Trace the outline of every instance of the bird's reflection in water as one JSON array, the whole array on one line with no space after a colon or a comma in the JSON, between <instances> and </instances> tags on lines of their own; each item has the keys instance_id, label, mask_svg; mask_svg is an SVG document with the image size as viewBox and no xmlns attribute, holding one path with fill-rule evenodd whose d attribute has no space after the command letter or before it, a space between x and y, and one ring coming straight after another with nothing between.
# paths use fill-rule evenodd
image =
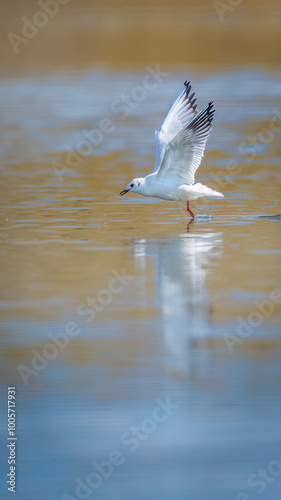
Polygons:
<instances>
[{"instance_id":1,"label":"bird's reflection in water","mask_svg":"<svg viewBox=\"0 0 281 500\"><path fill-rule=\"evenodd\" d=\"M194 221L194 218L192 218L188 221L187 226L187 233L191 232L190 231L190 229Z\"/></svg>"},{"instance_id":2,"label":"bird's reflection in water","mask_svg":"<svg viewBox=\"0 0 281 500\"><path fill-rule=\"evenodd\" d=\"M150 240L139 240L135 242L135 259L140 267L145 267L147 258L154 257L155 265L157 289L157 302L159 313L160 334L163 339L166 353L167 368L177 375L185 375L191 370L191 343L195 340L203 340L212 334L213 328L210 318L211 304L211 297L206 285L206 278L211 269L211 262L222 255L222 233L193 233L178 235L170 239ZM205 356L205 350L200 350L200 356ZM198 362L202 369L207 364ZM197 362L205 360L197 357Z\"/></svg>"}]
</instances>

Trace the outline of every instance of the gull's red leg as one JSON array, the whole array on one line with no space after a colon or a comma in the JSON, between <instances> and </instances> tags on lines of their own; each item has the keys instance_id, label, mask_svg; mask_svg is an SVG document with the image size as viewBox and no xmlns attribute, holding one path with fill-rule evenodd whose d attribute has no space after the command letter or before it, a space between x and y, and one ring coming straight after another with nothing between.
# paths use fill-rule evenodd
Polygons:
<instances>
[{"instance_id":1,"label":"gull's red leg","mask_svg":"<svg viewBox=\"0 0 281 500\"><path fill-rule=\"evenodd\" d=\"M189 201L187 201L187 210L191 217L194 218L194 215L189 206Z\"/></svg>"}]
</instances>

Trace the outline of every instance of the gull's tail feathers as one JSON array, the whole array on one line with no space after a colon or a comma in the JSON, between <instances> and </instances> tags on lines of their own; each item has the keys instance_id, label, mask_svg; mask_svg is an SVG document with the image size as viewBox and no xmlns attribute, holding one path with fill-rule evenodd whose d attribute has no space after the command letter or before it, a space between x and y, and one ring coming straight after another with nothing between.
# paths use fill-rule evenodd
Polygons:
<instances>
[{"instance_id":1,"label":"gull's tail feathers","mask_svg":"<svg viewBox=\"0 0 281 500\"><path fill-rule=\"evenodd\" d=\"M192 186L195 193L196 192L198 188L198 193L200 193L200 196L219 197L220 198L225 196L223 194L212 189L200 183L197 183Z\"/></svg>"}]
</instances>

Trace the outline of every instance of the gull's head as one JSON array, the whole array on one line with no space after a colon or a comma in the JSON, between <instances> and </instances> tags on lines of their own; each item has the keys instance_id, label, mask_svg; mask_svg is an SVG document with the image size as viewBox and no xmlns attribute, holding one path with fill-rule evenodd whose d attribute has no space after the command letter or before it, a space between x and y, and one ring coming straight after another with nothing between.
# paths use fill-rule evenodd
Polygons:
<instances>
[{"instance_id":1,"label":"gull's head","mask_svg":"<svg viewBox=\"0 0 281 500\"><path fill-rule=\"evenodd\" d=\"M141 194L143 186L144 186L145 180L144 178L135 178L130 182L124 190L119 193L120 196L122 196L127 193L129 192L133 192Z\"/></svg>"}]
</instances>

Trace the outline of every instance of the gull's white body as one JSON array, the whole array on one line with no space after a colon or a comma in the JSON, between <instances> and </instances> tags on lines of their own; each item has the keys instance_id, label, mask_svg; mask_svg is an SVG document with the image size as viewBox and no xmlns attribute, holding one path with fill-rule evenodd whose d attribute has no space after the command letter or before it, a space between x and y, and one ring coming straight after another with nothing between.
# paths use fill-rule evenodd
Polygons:
<instances>
[{"instance_id":1,"label":"gull's white body","mask_svg":"<svg viewBox=\"0 0 281 500\"><path fill-rule=\"evenodd\" d=\"M130 191L149 197L154 197L166 200L183 200L188 202L203 196L216 197L223 197L223 195L200 183L194 184L194 175L201 162L204 152L207 139L210 133L214 111L212 102L198 114L194 93L190 95L191 88L190 83L185 82L184 87L171 107L159 130L155 132L157 144L157 153L154 173L150 174L144 178L134 178L120 194L120 196ZM188 206L188 211L192 214Z\"/></svg>"},{"instance_id":2,"label":"gull's white body","mask_svg":"<svg viewBox=\"0 0 281 500\"><path fill-rule=\"evenodd\" d=\"M130 191L135 192L143 196L160 198L161 199L171 201L191 201L203 196L223 197L223 195L199 183L191 185L184 184L177 181L166 183L165 180L162 181L157 178L157 173L153 173L143 178L135 179L131 182L139 182L140 185L130 189Z\"/></svg>"}]
</instances>

